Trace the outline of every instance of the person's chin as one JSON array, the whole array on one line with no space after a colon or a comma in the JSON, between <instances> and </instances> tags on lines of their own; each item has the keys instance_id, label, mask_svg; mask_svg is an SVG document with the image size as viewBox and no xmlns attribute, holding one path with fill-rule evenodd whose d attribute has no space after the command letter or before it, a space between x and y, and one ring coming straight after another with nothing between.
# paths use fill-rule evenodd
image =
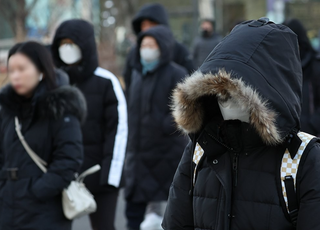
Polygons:
<instances>
[{"instance_id":1,"label":"person's chin","mask_svg":"<svg viewBox=\"0 0 320 230\"><path fill-rule=\"evenodd\" d=\"M28 97L26 96L30 95L30 93L24 90L15 90L16 94L18 94L19 96Z\"/></svg>"}]
</instances>

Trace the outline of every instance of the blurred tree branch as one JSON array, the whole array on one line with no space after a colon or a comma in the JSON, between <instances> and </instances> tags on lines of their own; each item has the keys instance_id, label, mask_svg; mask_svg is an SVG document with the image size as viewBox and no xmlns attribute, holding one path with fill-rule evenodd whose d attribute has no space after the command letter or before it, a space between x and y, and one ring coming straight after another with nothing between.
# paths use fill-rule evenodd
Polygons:
<instances>
[{"instance_id":1,"label":"blurred tree branch","mask_svg":"<svg viewBox=\"0 0 320 230\"><path fill-rule=\"evenodd\" d=\"M25 24L27 18L30 13L35 6L38 1L39 0L33 0L27 7L26 0L0 0L0 12L4 17L4 18L8 23L9 24L17 42L21 42L25 40L27 32Z\"/></svg>"},{"instance_id":2,"label":"blurred tree branch","mask_svg":"<svg viewBox=\"0 0 320 230\"><path fill-rule=\"evenodd\" d=\"M135 4L133 0L125 0L127 8L127 10L130 16L133 16L135 12Z\"/></svg>"}]
</instances>

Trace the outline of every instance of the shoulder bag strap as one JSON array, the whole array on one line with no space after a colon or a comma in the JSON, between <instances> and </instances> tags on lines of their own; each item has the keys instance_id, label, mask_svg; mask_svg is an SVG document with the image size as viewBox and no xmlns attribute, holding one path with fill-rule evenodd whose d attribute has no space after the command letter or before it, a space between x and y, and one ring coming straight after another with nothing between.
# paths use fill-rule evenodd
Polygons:
<instances>
[{"instance_id":1,"label":"shoulder bag strap","mask_svg":"<svg viewBox=\"0 0 320 230\"><path fill-rule=\"evenodd\" d=\"M83 183L84 178L87 176L95 173L101 169L100 165L96 164L98 165L95 165L83 172L77 179L78 182Z\"/></svg>"},{"instance_id":2,"label":"shoulder bag strap","mask_svg":"<svg viewBox=\"0 0 320 230\"><path fill-rule=\"evenodd\" d=\"M46 169L47 163L43 160L33 151L25 140L23 135L22 135L20 126L18 117L15 117L15 129L20 141L24 148L31 158L40 169L45 173L47 172L47 167Z\"/></svg>"}]
</instances>

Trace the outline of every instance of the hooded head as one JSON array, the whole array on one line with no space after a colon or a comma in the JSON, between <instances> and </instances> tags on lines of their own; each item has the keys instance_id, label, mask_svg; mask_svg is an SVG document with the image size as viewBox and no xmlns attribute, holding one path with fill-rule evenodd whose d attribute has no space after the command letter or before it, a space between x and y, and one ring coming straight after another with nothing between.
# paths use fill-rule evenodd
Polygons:
<instances>
[{"instance_id":1,"label":"hooded head","mask_svg":"<svg viewBox=\"0 0 320 230\"><path fill-rule=\"evenodd\" d=\"M138 34L141 32L141 24L143 20L149 20L158 24L161 25L169 26L168 17L167 13L165 9L161 4L157 3L153 3L149 4L145 4L139 11L135 16L132 21L132 26L135 33Z\"/></svg>"},{"instance_id":2,"label":"hooded head","mask_svg":"<svg viewBox=\"0 0 320 230\"><path fill-rule=\"evenodd\" d=\"M299 20L295 19L292 19L285 21L283 24L289 27L298 37L298 42L300 51L300 55L303 68L304 67L308 65L315 55L316 53L312 46L310 41L307 35L307 32L303 25Z\"/></svg>"},{"instance_id":3,"label":"hooded head","mask_svg":"<svg viewBox=\"0 0 320 230\"><path fill-rule=\"evenodd\" d=\"M55 64L58 68L61 68L67 72L70 78L70 83L78 83L85 80L93 75L94 71L98 66L98 58L96 45L93 26L86 21L79 19L72 19L64 22L59 26L56 32L51 48L52 53ZM59 54L59 48L63 39L69 39L73 41L80 49L82 58L77 64L70 66L63 62Z\"/></svg>"},{"instance_id":4,"label":"hooded head","mask_svg":"<svg viewBox=\"0 0 320 230\"><path fill-rule=\"evenodd\" d=\"M210 19L203 19L201 22L200 26L201 30L201 35L205 38L210 37L214 32L214 21Z\"/></svg>"},{"instance_id":5,"label":"hooded head","mask_svg":"<svg viewBox=\"0 0 320 230\"><path fill-rule=\"evenodd\" d=\"M235 27L232 31L211 53L197 71L176 87L173 96L173 115L180 129L189 134L200 132L208 119L222 119L218 104L218 102L225 102L231 99L241 108L249 113L249 122L255 129L266 145L276 145L283 142L289 134L298 132L300 125L302 75L297 37L287 26L268 23L263 19L244 22Z\"/></svg>"},{"instance_id":6,"label":"hooded head","mask_svg":"<svg viewBox=\"0 0 320 230\"><path fill-rule=\"evenodd\" d=\"M137 48L136 57L137 62L140 62L141 58L140 53L141 44L144 37L148 36L153 37L156 41L159 47L160 51L160 56L158 66L159 67L170 62L172 59L172 52L174 45L174 39L172 34L170 30L167 26L160 25L151 28L146 31L143 32L139 35L137 43L138 44ZM140 66L140 63L137 63L137 66Z\"/></svg>"}]
</instances>

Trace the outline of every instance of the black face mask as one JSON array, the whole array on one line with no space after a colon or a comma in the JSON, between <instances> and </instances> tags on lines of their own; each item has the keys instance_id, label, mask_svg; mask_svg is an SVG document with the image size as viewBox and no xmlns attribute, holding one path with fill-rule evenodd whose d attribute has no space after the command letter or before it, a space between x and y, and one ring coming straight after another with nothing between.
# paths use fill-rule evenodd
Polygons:
<instances>
[{"instance_id":1,"label":"black face mask","mask_svg":"<svg viewBox=\"0 0 320 230\"><path fill-rule=\"evenodd\" d=\"M211 33L211 32L207 30L203 30L201 31L202 37L210 37Z\"/></svg>"},{"instance_id":2,"label":"black face mask","mask_svg":"<svg viewBox=\"0 0 320 230\"><path fill-rule=\"evenodd\" d=\"M68 75L69 76L70 84L72 85L83 82L84 80L84 78L83 67L78 65L73 65L75 66L62 66L61 69L65 71Z\"/></svg>"}]
</instances>

